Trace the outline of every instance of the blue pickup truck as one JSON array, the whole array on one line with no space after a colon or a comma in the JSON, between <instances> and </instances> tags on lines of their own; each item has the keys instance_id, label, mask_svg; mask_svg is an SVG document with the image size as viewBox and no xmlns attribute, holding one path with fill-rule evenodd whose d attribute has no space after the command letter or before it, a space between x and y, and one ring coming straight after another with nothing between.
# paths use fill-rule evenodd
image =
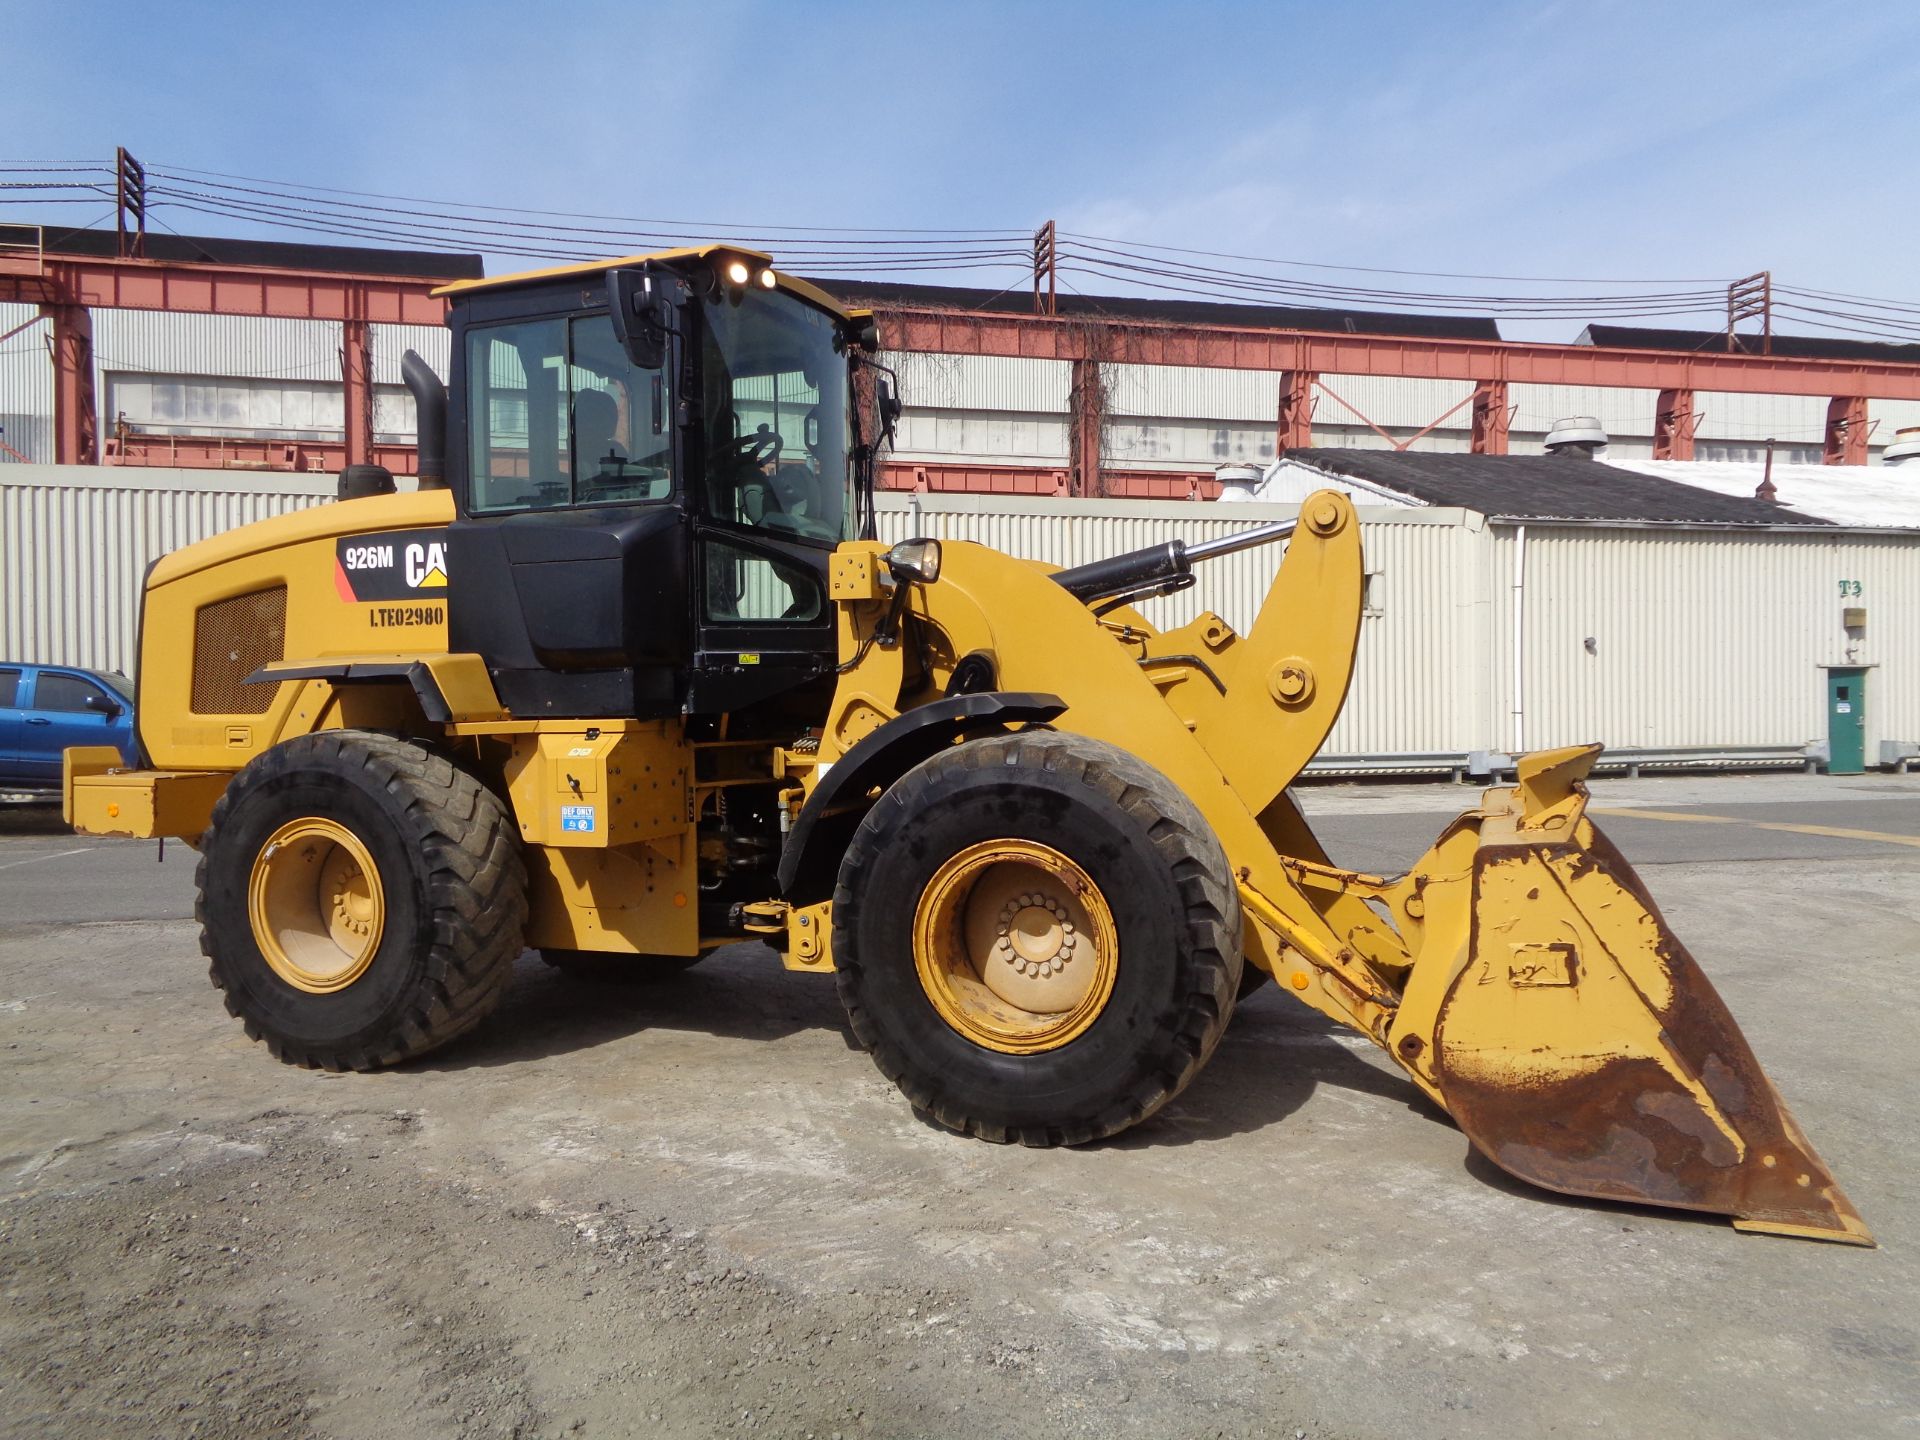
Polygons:
<instances>
[{"instance_id":1,"label":"blue pickup truck","mask_svg":"<svg viewBox=\"0 0 1920 1440\"><path fill-rule=\"evenodd\" d=\"M64 666L0 663L0 798L59 796L62 780L62 751L71 746L116 746L130 766L138 764L132 683L123 675Z\"/></svg>"}]
</instances>

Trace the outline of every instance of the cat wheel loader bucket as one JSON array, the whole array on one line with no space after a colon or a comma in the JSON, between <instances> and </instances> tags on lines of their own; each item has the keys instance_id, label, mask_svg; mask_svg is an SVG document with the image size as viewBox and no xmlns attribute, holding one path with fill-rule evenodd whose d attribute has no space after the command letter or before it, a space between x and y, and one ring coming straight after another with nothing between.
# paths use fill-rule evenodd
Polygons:
<instances>
[{"instance_id":1,"label":"cat wheel loader bucket","mask_svg":"<svg viewBox=\"0 0 1920 1440\"><path fill-rule=\"evenodd\" d=\"M1419 895L1424 939L1387 1041L1393 1053L1438 1099L1484 1155L1520 1179L1568 1194L1724 1213L1741 1229L1867 1244L1872 1237L1788 1112L1714 988L1662 917L1632 868L1586 816L1583 778L1601 749L1591 746L1530 755L1520 763L1518 786L1455 823L1404 883L1402 903Z\"/></svg>"}]
</instances>

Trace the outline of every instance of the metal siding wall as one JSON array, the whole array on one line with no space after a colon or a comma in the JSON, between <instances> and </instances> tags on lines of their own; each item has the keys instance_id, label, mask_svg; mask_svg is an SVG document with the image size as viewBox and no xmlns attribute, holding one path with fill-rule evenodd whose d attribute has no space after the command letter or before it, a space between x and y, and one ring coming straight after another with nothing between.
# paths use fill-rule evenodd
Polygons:
<instances>
[{"instance_id":1,"label":"metal siding wall","mask_svg":"<svg viewBox=\"0 0 1920 1440\"><path fill-rule=\"evenodd\" d=\"M132 672L136 662L139 593L148 565L165 553L226 530L332 498L335 478L224 472L12 465L0 469L0 658L26 662L59 663Z\"/></svg>"},{"instance_id":2,"label":"metal siding wall","mask_svg":"<svg viewBox=\"0 0 1920 1440\"><path fill-rule=\"evenodd\" d=\"M1597 740L1618 747L1799 745L1825 738L1823 663L1877 664L1868 682L1868 760L1876 760L1879 739L1920 739L1920 535L1833 535L1545 528L1528 526L1526 553L1526 743L1532 749ZM1488 577L1494 662L1491 670L1495 748L1511 748L1512 529L1498 529ZM1858 578L1870 625L1853 661L1847 659L1837 582Z\"/></svg>"},{"instance_id":3,"label":"metal siding wall","mask_svg":"<svg viewBox=\"0 0 1920 1440\"><path fill-rule=\"evenodd\" d=\"M1820 446L1824 437L1828 402L1824 398L1716 392L1696 392L1695 411L1701 418L1696 428L1696 439L1741 439L1760 442L1772 437L1784 444L1790 442Z\"/></svg>"},{"instance_id":4,"label":"metal siding wall","mask_svg":"<svg viewBox=\"0 0 1920 1440\"><path fill-rule=\"evenodd\" d=\"M1879 449L1892 442L1896 431L1903 428L1920 427L1920 401L1906 401L1870 399L1868 413L1873 426L1871 437L1874 448ZM4 322L0 322L0 329L6 328Z\"/></svg>"},{"instance_id":5,"label":"metal siding wall","mask_svg":"<svg viewBox=\"0 0 1920 1440\"><path fill-rule=\"evenodd\" d=\"M403 386L400 364L402 355L409 349L417 351L432 367L444 384L450 379L451 332L443 326L423 326L375 324L370 326L374 382L379 385ZM339 378L336 365L335 380Z\"/></svg>"},{"instance_id":6,"label":"metal siding wall","mask_svg":"<svg viewBox=\"0 0 1920 1440\"><path fill-rule=\"evenodd\" d=\"M1001 410L1037 414L1063 414L1068 407L1071 384L1071 362L1017 357L969 356L921 352L886 352L879 358L895 370L899 379L899 397L905 405L921 409Z\"/></svg>"},{"instance_id":7,"label":"metal siding wall","mask_svg":"<svg viewBox=\"0 0 1920 1440\"><path fill-rule=\"evenodd\" d=\"M1331 754L1407 753L1484 748L1485 603L1481 575L1489 542L1477 519L1448 509L1406 517L1367 511L1362 531L1367 571L1379 573L1380 614L1364 617L1351 697L1325 749ZM1178 538L1191 543L1296 515L1297 506L1237 503L1228 506L882 494L879 512L881 538L892 542L917 534L979 543L1064 568ZM1141 606L1152 623L1167 629L1212 610L1245 634L1264 601L1282 552L1273 546L1223 556L1197 567L1194 588Z\"/></svg>"},{"instance_id":8,"label":"metal siding wall","mask_svg":"<svg viewBox=\"0 0 1920 1440\"><path fill-rule=\"evenodd\" d=\"M1062 465L1068 454L1067 428L1063 418L1037 417L980 410L930 411L908 408L900 419L896 443L887 456L896 461L950 461L984 460L1040 465Z\"/></svg>"},{"instance_id":9,"label":"metal siding wall","mask_svg":"<svg viewBox=\"0 0 1920 1440\"><path fill-rule=\"evenodd\" d=\"M1513 432L1528 431L1533 437L1526 453L1541 453L1541 440L1555 421L1576 416L1596 416L1610 436L1652 437L1659 391L1588 386L1514 384L1509 387L1509 401L1515 408L1511 425Z\"/></svg>"},{"instance_id":10,"label":"metal siding wall","mask_svg":"<svg viewBox=\"0 0 1920 1440\"><path fill-rule=\"evenodd\" d=\"M1847 662L1838 580L1860 580L1870 625L1853 663L1875 664L1868 682L1869 761L1881 739L1920 740L1920 534L1837 535L1528 527L1527 740L1533 748L1598 739L1615 746L1796 745L1825 736L1821 663ZM0 658L132 669L140 583L153 558L212 534L330 498L332 477L0 465ZM1514 533L1459 511L1387 512L1363 511L1363 538L1377 612L1364 617L1352 694L1325 750L1334 755L1458 752L1511 746L1511 573ZM881 494L880 532L891 541L916 533L989 544L1016 554L1068 566L1168 540L1211 538L1295 514L1292 507ZM1280 554L1265 547L1202 564L1196 588L1145 606L1155 623L1171 627L1213 609L1245 632L1264 599Z\"/></svg>"},{"instance_id":11,"label":"metal siding wall","mask_svg":"<svg viewBox=\"0 0 1920 1440\"><path fill-rule=\"evenodd\" d=\"M5 432L0 438L32 462L49 463L53 458L53 368L48 349L49 327L43 322L0 344L0 424ZM35 305L0 303L0 333L35 318L39 309ZM17 462L0 450L0 469Z\"/></svg>"},{"instance_id":12,"label":"metal siding wall","mask_svg":"<svg viewBox=\"0 0 1920 1440\"><path fill-rule=\"evenodd\" d=\"M97 382L103 394L105 372L311 380L340 383L341 326L338 322L142 311L99 308L92 311Z\"/></svg>"}]
</instances>

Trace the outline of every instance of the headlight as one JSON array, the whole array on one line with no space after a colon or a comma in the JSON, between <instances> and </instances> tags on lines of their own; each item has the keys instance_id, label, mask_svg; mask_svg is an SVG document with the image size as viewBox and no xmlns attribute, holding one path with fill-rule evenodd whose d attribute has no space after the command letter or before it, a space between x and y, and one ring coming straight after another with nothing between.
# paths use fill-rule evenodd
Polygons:
<instances>
[{"instance_id":1,"label":"headlight","mask_svg":"<svg viewBox=\"0 0 1920 1440\"><path fill-rule=\"evenodd\" d=\"M758 276L759 282L763 288L772 289L776 288L777 280L774 271L770 268L761 271Z\"/></svg>"},{"instance_id":2,"label":"headlight","mask_svg":"<svg viewBox=\"0 0 1920 1440\"><path fill-rule=\"evenodd\" d=\"M934 583L939 578L942 556L941 541L930 538L916 538L903 541L892 547L887 554L886 563L890 572L896 579L928 584Z\"/></svg>"},{"instance_id":3,"label":"headlight","mask_svg":"<svg viewBox=\"0 0 1920 1440\"><path fill-rule=\"evenodd\" d=\"M729 284L737 286L746 286L752 277L751 269L744 260L734 259L727 263L724 272L725 277Z\"/></svg>"}]
</instances>

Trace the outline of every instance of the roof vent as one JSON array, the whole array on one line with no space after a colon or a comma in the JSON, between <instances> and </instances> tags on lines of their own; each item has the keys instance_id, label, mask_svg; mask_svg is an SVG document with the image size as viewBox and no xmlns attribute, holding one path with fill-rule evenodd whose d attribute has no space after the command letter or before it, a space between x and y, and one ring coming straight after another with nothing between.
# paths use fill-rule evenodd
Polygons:
<instances>
[{"instance_id":1,"label":"roof vent","mask_svg":"<svg viewBox=\"0 0 1920 1440\"><path fill-rule=\"evenodd\" d=\"M1213 477L1222 487L1217 499L1228 502L1253 501L1264 477L1261 468L1248 464L1229 464L1217 467Z\"/></svg>"},{"instance_id":2,"label":"roof vent","mask_svg":"<svg viewBox=\"0 0 1920 1440\"><path fill-rule=\"evenodd\" d=\"M1892 443L1887 446L1883 454L1883 463L1887 465L1913 465L1920 461L1920 427L1909 427L1897 430Z\"/></svg>"},{"instance_id":3,"label":"roof vent","mask_svg":"<svg viewBox=\"0 0 1920 1440\"><path fill-rule=\"evenodd\" d=\"M1578 416L1558 420L1553 423L1545 439L1545 447L1548 454L1587 459L1591 459L1608 445L1608 437L1596 416Z\"/></svg>"}]
</instances>

